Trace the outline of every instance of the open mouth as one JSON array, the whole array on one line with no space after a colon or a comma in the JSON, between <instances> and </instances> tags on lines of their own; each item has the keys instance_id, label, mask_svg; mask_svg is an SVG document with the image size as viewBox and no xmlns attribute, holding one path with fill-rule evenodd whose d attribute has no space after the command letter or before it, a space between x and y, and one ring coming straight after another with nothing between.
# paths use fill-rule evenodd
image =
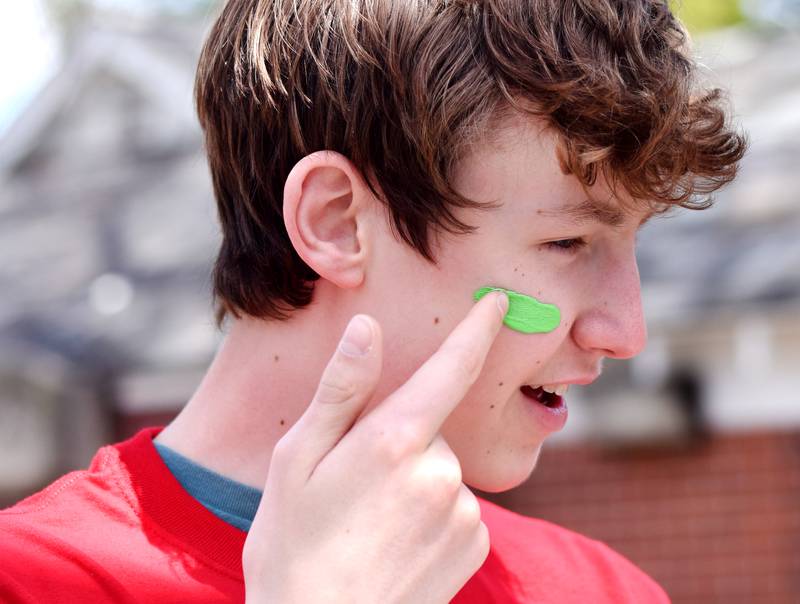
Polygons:
<instances>
[{"instance_id":1,"label":"open mouth","mask_svg":"<svg viewBox=\"0 0 800 604\"><path fill-rule=\"evenodd\" d=\"M551 408L557 408L563 406L563 398L559 395L545 390L541 387L534 388L528 385L524 385L520 389L525 396Z\"/></svg>"}]
</instances>

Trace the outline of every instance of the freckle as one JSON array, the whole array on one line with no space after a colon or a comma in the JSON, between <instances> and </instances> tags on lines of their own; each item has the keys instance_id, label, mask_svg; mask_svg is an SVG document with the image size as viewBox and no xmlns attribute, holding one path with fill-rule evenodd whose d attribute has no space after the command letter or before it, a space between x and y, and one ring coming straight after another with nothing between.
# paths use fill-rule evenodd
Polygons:
<instances>
[{"instance_id":1,"label":"freckle","mask_svg":"<svg viewBox=\"0 0 800 604\"><path fill-rule=\"evenodd\" d=\"M541 364L541 361L537 361L536 363L537 365Z\"/></svg>"},{"instance_id":2,"label":"freckle","mask_svg":"<svg viewBox=\"0 0 800 604\"><path fill-rule=\"evenodd\" d=\"M276 363L279 359L279 355L274 355L274 360Z\"/></svg>"},{"instance_id":3,"label":"freckle","mask_svg":"<svg viewBox=\"0 0 800 604\"><path fill-rule=\"evenodd\" d=\"M514 270L514 272L517 272L518 268L515 267Z\"/></svg>"},{"instance_id":4,"label":"freckle","mask_svg":"<svg viewBox=\"0 0 800 604\"><path fill-rule=\"evenodd\" d=\"M504 383L505 382L499 382L498 386L501 386L502 387Z\"/></svg>"},{"instance_id":5,"label":"freckle","mask_svg":"<svg viewBox=\"0 0 800 604\"><path fill-rule=\"evenodd\" d=\"M486 454L490 454L490 449L487 449L486 452Z\"/></svg>"},{"instance_id":6,"label":"freckle","mask_svg":"<svg viewBox=\"0 0 800 604\"><path fill-rule=\"evenodd\" d=\"M491 404L490 407L492 409L496 406L493 404Z\"/></svg>"},{"instance_id":7,"label":"freckle","mask_svg":"<svg viewBox=\"0 0 800 604\"><path fill-rule=\"evenodd\" d=\"M435 317L434 320L434 324L438 324L439 322L439 317Z\"/></svg>"},{"instance_id":8,"label":"freckle","mask_svg":"<svg viewBox=\"0 0 800 604\"><path fill-rule=\"evenodd\" d=\"M285 424L285 420L283 419L280 420L280 425L284 425Z\"/></svg>"},{"instance_id":9,"label":"freckle","mask_svg":"<svg viewBox=\"0 0 800 604\"><path fill-rule=\"evenodd\" d=\"M525 273L522 273L521 276L524 277L525 275Z\"/></svg>"}]
</instances>

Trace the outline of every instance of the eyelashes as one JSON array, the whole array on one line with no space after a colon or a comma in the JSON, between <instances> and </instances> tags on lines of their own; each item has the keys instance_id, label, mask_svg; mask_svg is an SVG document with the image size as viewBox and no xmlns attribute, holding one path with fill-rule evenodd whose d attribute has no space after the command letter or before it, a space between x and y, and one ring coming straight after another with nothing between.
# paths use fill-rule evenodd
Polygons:
<instances>
[{"instance_id":1,"label":"eyelashes","mask_svg":"<svg viewBox=\"0 0 800 604\"><path fill-rule=\"evenodd\" d=\"M588 245L588 241L583 238L579 237L577 238L571 238L553 241L544 243L547 249L553 250L559 253L568 254L574 254L576 253ZM635 235L634 243L634 247L638 252L639 244L639 237L640 233L638 230Z\"/></svg>"},{"instance_id":2,"label":"eyelashes","mask_svg":"<svg viewBox=\"0 0 800 604\"><path fill-rule=\"evenodd\" d=\"M549 242L545 243L549 248L561 253L574 253L584 247L587 243L583 238L572 238L571 239L567 239Z\"/></svg>"}]
</instances>

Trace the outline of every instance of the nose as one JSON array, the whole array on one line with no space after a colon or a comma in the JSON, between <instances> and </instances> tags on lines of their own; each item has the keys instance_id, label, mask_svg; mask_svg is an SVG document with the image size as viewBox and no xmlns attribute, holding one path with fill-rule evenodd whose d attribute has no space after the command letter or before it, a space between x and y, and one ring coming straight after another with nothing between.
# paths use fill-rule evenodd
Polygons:
<instances>
[{"instance_id":1,"label":"nose","mask_svg":"<svg viewBox=\"0 0 800 604\"><path fill-rule=\"evenodd\" d=\"M647 332L642 305L640 278L635 256L632 250L624 256L611 259L600 273L599 277L587 294L583 310L577 315L572 328L573 338L579 347L596 355L622 359L634 357L644 349L647 339Z\"/></svg>"}]
</instances>

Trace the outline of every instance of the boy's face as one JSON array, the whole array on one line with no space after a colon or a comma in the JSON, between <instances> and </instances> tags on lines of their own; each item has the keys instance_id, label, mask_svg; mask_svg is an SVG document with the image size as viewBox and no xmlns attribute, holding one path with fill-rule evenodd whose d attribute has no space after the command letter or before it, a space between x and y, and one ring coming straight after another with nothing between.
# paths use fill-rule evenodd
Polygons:
<instances>
[{"instance_id":1,"label":"boy's face","mask_svg":"<svg viewBox=\"0 0 800 604\"><path fill-rule=\"evenodd\" d=\"M629 358L643 350L646 339L635 253L636 232L649 212L624 213L616 227L594 219L572 217L566 209L587 199L576 177L562 174L555 156L555 139L536 122L519 119L504 130L496 145L481 147L460 164L455 180L455 188L470 199L501 202L502 207L484 211L455 210L458 218L479 228L470 235L440 235L434 267L392 236L388 228L373 239L359 311L371 314L380 321L384 335L383 379L374 400L382 400L426 360L473 305L473 292L483 286L501 286L558 306L563 320L555 331L544 334L525 334L503 327L489 354L480 377L440 431L461 462L464 483L486 491L506 490L524 482L534 467L543 441L555 429L539 419L541 409L519 389L524 385L587 384L600 374L602 357ZM604 181L600 178L590 191L593 198L617 208Z\"/></svg>"}]
</instances>

